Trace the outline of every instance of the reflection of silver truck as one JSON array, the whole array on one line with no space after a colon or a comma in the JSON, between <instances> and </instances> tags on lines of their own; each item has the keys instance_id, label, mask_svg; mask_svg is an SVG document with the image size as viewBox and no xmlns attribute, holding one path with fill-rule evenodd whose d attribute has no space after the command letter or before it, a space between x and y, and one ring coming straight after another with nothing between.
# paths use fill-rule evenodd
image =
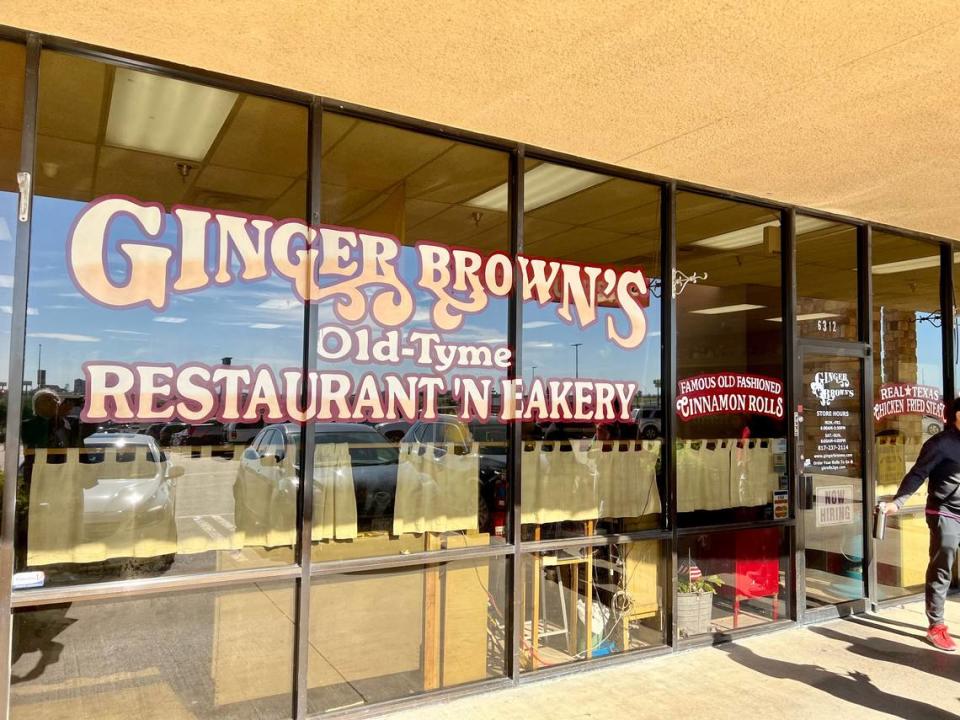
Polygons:
<instances>
[{"instance_id":1,"label":"reflection of silver truck","mask_svg":"<svg viewBox=\"0 0 960 720\"><path fill-rule=\"evenodd\" d=\"M638 425L640 436L644 439L655 439L661 436L662 432L662 412L660 407L648 407L644 408L638 408L633 411L633 421Z\"/></svg>"},{"instance_id":2,"label":"reflection of silver truck","mask_svg":"<svg viewBox=\"0 0 960 720\"><path fill-rule=\"evenodd\" d=\"M264 420L260 419L255 422L250 423L234 422L227 423L224 427L225 441L229 444L236 444L246 446L250 444L264 426Z\"/></svg>"}]
</instances>

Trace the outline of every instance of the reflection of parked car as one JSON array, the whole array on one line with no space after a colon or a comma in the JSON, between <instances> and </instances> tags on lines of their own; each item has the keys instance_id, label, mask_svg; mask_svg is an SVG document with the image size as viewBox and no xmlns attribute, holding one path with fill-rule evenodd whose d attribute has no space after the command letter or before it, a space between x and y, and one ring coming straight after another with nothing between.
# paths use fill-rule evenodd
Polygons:
<instances>
[{"instance_id":1,"label":"reflection of parked car","mask_svg":"<svg viewBox=\"0 0 960 720\"><path fill-rule=\"evenodd\" d=\"M922 419L924 430L929 435L935 435L943 430L943 421L938 418L931 416L924 416Z\"/></svg>"},{"instance_id":2,"label":"reflection of parked car","mask_svg":"<svg viewBox=\"0 0 960 720\"><path fill-rule=\"evenodd\" d=\"M403 438L402 442L441 443L455 443L455 452L468 452L472 443L477 441L479 454L478 503L478 526L481 531L501 536L506 533L507 495L506 463L507 459L507 425L497 422L466 425L454 415L438 415L434 421L416 421Z\"/></svg>"},{"instance_id":3,"label":"reflection of parked car","mask_svg":"<svg viewBox=\"0 0 960 720\"><path fill-rule=\"evenodd\" d=\"M225 440L229 443L234 444L248 445L257 435L264 426L264 421L260 419L255 422L251 423L229 422L224 427Z\"/></svg>"},{"instance_id":4,"label":"reflection of parked car","mask_svg":"<svg viewBox=\"0 0 960 720\"><path fill-rule=\"evenodd\" d=\"M391 442L400 442L411 426L411 422L401 420L399 421L394 421L378 423L373 427L385 438Z\"/></svg>"},{"instance_id":5,"label":"reflection of parked car","mask_svg":"<svg viewBox=\"0 0 960 720\"><path fill-rule=\"evenodd\" d=\"M82 457L82 462L94 467L95 484L83 490L83 542L100 542L119 532L132 527L138 540L158 538L176 541L175 490L175 479L183 474L183 468L172 465L152 437L138 434L96 433L86 438L83 443L87 451ZM168 568L173 563L174 553L134 561L145 569L160 570ZM116 462L104 463L107 449L116 449Z\"/></svg>"},{"instance_id":6,"label":"reflection of parked car","mask_svg":"<svg viewBox=\"0 0 960 720\"><path fill-rule=\"evenodd\" d=\"M166 447L171 445L173 436L174 435L186 429L187 425L182 422L172 422L163 425L158 434L157 441L161 447Z\"/></svg>"},{"instance_id":7,"label":"reflection of parked car","mask_svg":"<svg viewBox=\"0 0 960 720\"><path fill-rule=\"evenodd\" d=\"M232 456L232 450L226 450L222 447L225 441L223 426L219 423L211 422L192 425L186 425L183 430L171 436L171 445L179 447L191 447L191 458L200 457L202 453L200 447L209 446L213 448L211 455L227 455Z\"/></svg>"},{"instance_id":8,"label":"reflection of parked car","mask_svg":"<svg viewBox=\"0 0 960 720\"><path fill-rule=\"evenodd\" d=\"M287 529L294 526L299 467L300 425L290 424L266 426L243 453L234 487L236 526L249 532L255 528ZM367 425L347 423L318 424L315 429L315 441L318 445L342 443L348 444L357 510L358 527L359 531L388 529L392 522L399 454L397 448L387 444L377 431ZM347 470L340 468L335 472L342 473Z\"/></svg>"},{"instance_id":9,"label":"reflection of parked car","mask_svg":"<svg viewBox=\"0 0 960 720\"><path fill-rule=\"evenodd\" d=\"M649 407L634 409L632 417L634 422L639 426L641 438L651 440L661 436L662 432L662 410L658 407Z\"/></svg>"}]
</instances>

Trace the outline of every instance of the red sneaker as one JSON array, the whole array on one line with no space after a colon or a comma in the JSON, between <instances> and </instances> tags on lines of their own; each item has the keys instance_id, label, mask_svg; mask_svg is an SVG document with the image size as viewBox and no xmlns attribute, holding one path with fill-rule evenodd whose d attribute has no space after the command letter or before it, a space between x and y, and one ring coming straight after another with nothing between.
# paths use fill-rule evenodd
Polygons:
<instances>
[{"instance_id":1,"label":"red sneaker","mask_svg":"<svg viewBox=\"0 0 960 720\"><path fill-rule=\"evenodd\" d=\"M943 624L938 624L929 628L926 636L928 641L937 648L944 651L952 652L956 650L956 645L953 639L950 635L947 627Z\"/></svg>"}]
</instances>

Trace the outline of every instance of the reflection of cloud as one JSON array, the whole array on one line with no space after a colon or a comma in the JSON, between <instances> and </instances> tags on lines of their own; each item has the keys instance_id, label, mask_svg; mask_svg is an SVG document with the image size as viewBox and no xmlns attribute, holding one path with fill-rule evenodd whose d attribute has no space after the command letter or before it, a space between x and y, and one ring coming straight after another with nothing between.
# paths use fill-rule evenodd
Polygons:
<instances>
[{"instance_id":1,"label":"reflection of cloud","mask_svg":"<svg viewBox=\"0 0 960 720\"><path fill-rule=\"evenodd\" d=\"M12 306L8 305L2 305L0 308L0 312L7 314L12 314ZM34 316L39 314L39 312L36 308L28 307L27 311L27 315Z\"/></svg>"},{"instance_id":2,"label":"reflection of cloud","mask_svg":"<svg viewBox=\"0 0 960 720\"><path fill-rule=\"evenodd\" d=\"M0 275L0 287L4 288L8 288L13 287L14 277L13 275Z\"/></svg>"},{"instance_id":3,"label":"reflection of cloud","mask_svg":"<svg viewBox=\"0 0 960 720\"><path fill-rule=\"evenodd\" d=\"M0 217L0 242L8 242L12 241L12 235L8 224L5 218Z\"/></svg>"},{"instance_id":4,"label":"reflection of cloud","mask_svg":"<svg viewBox=\"0 0 960 720\"><path fill-rule=\"evenodd\" d=\"M62 292L56 294L60 297L69 298L82 298L84 297L81 293L77 292Z\"/></svg>"},{"instance_id":5,"label":"reflection of cloud","mask_svg":"<svg viewBox=\"0 0 960 720\"><path fill-rule=\"evenodd\" d=\"M535 341L533 342L524 342L523 345L524 348L540 349L547 349L557 347L560 345L557 343L545 341Z\"/></svg>"},{"instance_id":6,"label":"reflection of cloud","mask_svg":"<svg viewBox=\"0 0 960 720\"><path fill-rule=\"evenodd\" d=\"M187 322L187 318L179 317L163 316L161 317L155 317L154 322L166 323L173 324L179 324Z\"/></svg>"},{"instance_id":7,"label":"reflection of cloud","mask_svg":"<svg viewBox=\"0 0 960 720\"><path fill-rule=\"evenodd\" d=\"M277 329L283 327L283 324L271 323L254 323L249 326L252 329L259 329L270 330Z\"/></svg>"},{"instance_id":8,"label":"reflection of cloud","mask_svg":"<svg viewBox=\"0 0 960 720\"><path fill-rule=\"evenodd\" d=\"M144 336L149 336L149 333L137 331L118 329L105 329L105 332L119 334L127 335Z\"/></svg>"},{"instance_id":9,"label":"reflection of cloud","mask_svg":"<svg viewBox=\"0 0 960 720\"><path fill-rule=\"evenodd\" d=\"M100 339L92 336L66 333L35 332L37 333L28 333L28 337L59 340L67 342L99 342Z\"/></svg>"},{"instance_id":10,"label":"reflection of cloud","mask_svg":"<svg viewBox=\"0 0 960 720\"><path fill-rule=\"evenodd\" d=\"M45 307L46 310L72 310L79 309L79 306L75 305L57 304L46 306Z\"/></svg>"},{"instance_id":11,"label":"reflection of cloud","mask_svg":"<svg viewBox=\"0 0 960 720\"><path fill-rule=\"evenodd\" d=\"M532 321L523 324L523 329L536 329L558 324L556 322L550 321Z\"/></svg>"},{"instance_id":12,"label":"reflection of cloud","mask_svg":"<svg viewBox=\"0 0 960 720\"><path fill-rule=\"evenodd\" d=\"M260 303L256 307L260 309L286 311L303 307L303 303L296 298L280 297L275 297Z\"/></svg>"}]
</instances>

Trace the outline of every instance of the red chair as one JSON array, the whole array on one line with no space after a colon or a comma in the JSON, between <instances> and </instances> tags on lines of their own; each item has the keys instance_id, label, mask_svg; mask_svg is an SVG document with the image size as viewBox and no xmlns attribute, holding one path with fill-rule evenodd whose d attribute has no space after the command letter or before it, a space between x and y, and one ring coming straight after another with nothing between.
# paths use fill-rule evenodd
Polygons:
<instances>
[{"instance_id":1,"label":"red chair","mask_svg":"<svg viewBox=\"0 0 960 720\"><path fill-rule=\"evenodd\" d=\"M778 620L780 579L779 575L780 533L778 527L736 532L731 539L722 568L718 568L727 582L720 590L721 594L732 598L734 612L733 623L735 629L739 626L740 604L742 600L764 597L772 597L772 620Z\"/></svg>"}]
</instances>

